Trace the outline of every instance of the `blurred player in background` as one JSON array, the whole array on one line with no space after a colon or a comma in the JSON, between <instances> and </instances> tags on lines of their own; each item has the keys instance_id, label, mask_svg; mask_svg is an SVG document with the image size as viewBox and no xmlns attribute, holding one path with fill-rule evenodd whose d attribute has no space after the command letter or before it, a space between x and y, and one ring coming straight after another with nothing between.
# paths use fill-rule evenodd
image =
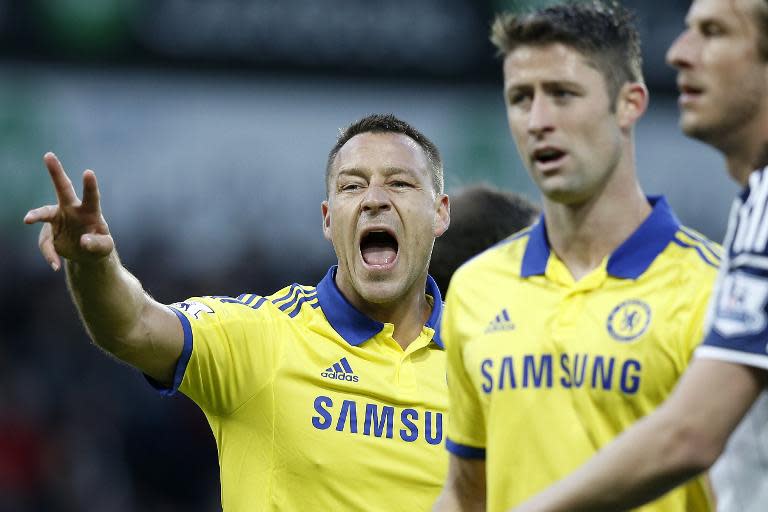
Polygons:
<instances>
[{"instance_id":1,"label":"blurred player in background","mask_svg":"<svg viewBox=\"0 0 768 512\"><path fill-rule=\"evenodd\" d=\"M726 252L708 317L706 338L674 393L657 412L644 419L574 474L519 509L523 511L612 511L637 506L663 494L710 467L729 444L711 473L718 496L718 510L730 512L763 512L768 506L768 401L765 390L768 357L768 219L768 149L768 3L764 0L694 0L687 15L687 28L668 50L667 61L678 70L680 125L685 134L709 144L723 153L730 176L744 188L733 203L725 244Z\"/></svg>"},{"instance_id":2,"label":"blurred player in background","mask_svg":"<svg viewBox=\"0 0 768 512\"><path fill-rule=\"evenodd\" d=\"M639 39L630 14L620 7L601 7L596 4L564 4L521 15L499 15L493 26L492 39L504 57L505 98L509 125L518 150L542 196L544 214L540 222L461 267L452 280L442 328L447 347L451 415L447 443L451 455L448 480L435 510L507 510L570 472L635 421L662 403L682 374L702 333L703 319L719 259L715 245L680 224L663 197L645 197L638 182L635 167L634 125L647 109L648 93L642 79ZM712 507L705 478L698 478L648 508L657 511L707 511Z\"/></svg>"},{"instance_id":3,"label":"blurred player in background","mask_svg":"<svg viewBox=\"0 0 768 512\"><path fill-rule=\"evenodd\" d=\"M437 147L416 129L391 115L372 115L345 128L329 156L326 172L327 199L322 204L323 232L334 248L339 261L315 287L294 284L266 297L251 292L234 297L216 296L196 297L167 306L154 301L121 263L101 209L95 173L84 171L82 202L54 154L44 156L59 203L29 211L25 223L47 222L41 234L41 251L55 270L65 257L69 290L91 337L99 347L144 372L163 393L183 392L202 408L211 426L218 446L223 508L228 511L287 510L425 510L434 502L446 474L447 458L442 445L447 401L444 352L439 329L443 301L437 286L427 273L433 242L449 225L449 200L443 193L443 167Z\"/></svg>"},{"instance_id":4,"label":"blurred player in background","mask_svg":"<svg viewBox=\"0 0 768 512\"><path fill-rule=\"evenodd\" d=\"M443 294L447 291L450 279L457 268L469 259L534 222L540 211L534 204L521 195L484 184L467 186L451 194L451 227L443 236L436 238L428 273L434 278Z\"/></svg>"}]
</instances>

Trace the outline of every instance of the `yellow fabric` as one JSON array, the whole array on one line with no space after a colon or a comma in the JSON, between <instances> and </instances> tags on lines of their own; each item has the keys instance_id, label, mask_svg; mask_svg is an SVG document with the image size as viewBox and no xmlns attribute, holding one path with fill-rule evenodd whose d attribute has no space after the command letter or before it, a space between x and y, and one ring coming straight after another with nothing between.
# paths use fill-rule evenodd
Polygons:
<instances>
[{"instance_id":1,"label":"yellow fabric","mask_svg":"<svg viewBox=\"0 0 768 512\"><path fill-rule=\"evenodd\" d=\"M529 228L464 265L454 276L447 295L442 334L447 348L451 422L448 431L448 449L458 456L486 458L489 512L506 510L571 473L626 428L661 404L674 388L702 337L703 320L717 267L719 248L688 229L680 228L637 278L616 278L608 272L608 258L592 272L575 283L564 263L552 252L547 255L545 272L523 277L521 273L528 243L536 228ZM699 478L639 510L650 511L706 511L712 509L706 482Z\"/></svg>"},{"instance_id":2,"label":"yellow fabric","mask_svg":"<svg viewBox=\"0 0 768 512\"><path fill-rule=\"evenodd\" d=\"M197 297L171 306L187 318L193 349L181 381L180 389L203 409L217 442L221 475L223 509L228 512L333 510L404 511L429 509L441 489L448 466L443 440L447 398L444 351L433 340L434 330L426 325L419 338L404 351L392 338L393 325L387 324L371 338L354 346L336 332L319 306L315 287L293 286L268 297L244 296L229 298Z\"/></svg>"}]
</instances>

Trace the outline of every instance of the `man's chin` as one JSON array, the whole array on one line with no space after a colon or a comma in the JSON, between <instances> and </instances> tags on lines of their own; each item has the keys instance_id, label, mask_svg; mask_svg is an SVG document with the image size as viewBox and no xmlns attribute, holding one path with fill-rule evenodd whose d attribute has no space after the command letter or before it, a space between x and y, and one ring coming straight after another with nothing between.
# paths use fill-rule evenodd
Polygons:
<instances>
[{"instance_id":1,"label":"man's chin","mask_svg":"<svg viewBox=\"0 0 768 512\"><path fill-rule=\"evenodd\" d=\"M377 282L360 283L359 287L361 298L366 302L377 305L382 305L392 303L401 299L403 293L400 286L393 282L381 281Z\"/></svg>"},{"instance_id":2,"label":"man's chin","mask_svg":"<svg viewBox=\"0 0 768 512\"><path fill-rule=\"evenodd\" d=\"M717 146L717 143L723 135L722 131L711 125L704 122L697 116L682 114L679 123L680 130L688 137L708 144Z\"/></svg>"}]
</instances>

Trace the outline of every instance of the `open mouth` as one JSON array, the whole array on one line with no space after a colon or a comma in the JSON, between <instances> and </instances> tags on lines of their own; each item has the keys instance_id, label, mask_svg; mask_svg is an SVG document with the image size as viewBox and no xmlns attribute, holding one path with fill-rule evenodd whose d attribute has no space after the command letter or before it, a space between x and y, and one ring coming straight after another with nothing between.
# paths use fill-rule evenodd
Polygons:
<instances>
[{"instance_id":1,"label":"open mouth","mask_svg":"<svg viewBox=\"0 0 768 512\"><path fill-rule=\"evenodd\" d=\"M363 235L360 244L360 249L363 260L367 265L381 267L391 265L397 257L399 245L396 238L391 234L384 230L373 230Z\"/></svg>"},{"instance_id":2,"label":"open mouth","mask_svg":"<svg viewBox=\"0 0 768 512\"><path fill-rule=\"evenodd\" d=\"M543 165L549 164L555 162L559 160L565 156L565 152L555 148L543 148L533 152L533 160L537 163Z\"/></svg>"},{"instance_id":3,"label":"open mouth","mask_svg":"<svg viewBox=\"0 0 768 512\"><path fill-rule=\"evenodd\" d=\"M692 86L688 84L679 84L678 90L680 91L679 102L681 105L685 105L698 98L703 94L704 90L701 88Z\"/></svg>"},{"instance_id":4,"label":"open mouth","mask_svg":"<svg viewBox=\"0 0 768 512\"><path fill-rule=\"evenodd\" d=\"M680 91L684 94L693 94L693 95L697 94L701 94L702 90L702 89L694 87L688 86L684 86L680 88Z\"/></svg>"}]
</instances>

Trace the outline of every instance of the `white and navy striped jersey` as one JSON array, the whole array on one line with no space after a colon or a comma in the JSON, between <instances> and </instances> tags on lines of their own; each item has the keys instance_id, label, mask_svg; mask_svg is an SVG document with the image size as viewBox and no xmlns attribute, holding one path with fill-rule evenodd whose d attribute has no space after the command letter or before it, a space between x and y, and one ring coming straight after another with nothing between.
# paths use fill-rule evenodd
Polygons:
<instances>
[{"instance_id":1,"label":"white and navy striped jersey","mask_svg":"<svg viewBox=\"0 0 768 512\"><path fill-rule=\"evenodd\" d=\"M704 343L696 352L696 357L707 357L756 367L768 370L768 171L761 169L750 174L748 186L734 201L731 211L720 272L710 308ZM722 512L762 512L768 509L768 394L765 390L731 437L725 451L712 470L712 478L718 499L718 509Z\"/></svg>"}]
</instances>

